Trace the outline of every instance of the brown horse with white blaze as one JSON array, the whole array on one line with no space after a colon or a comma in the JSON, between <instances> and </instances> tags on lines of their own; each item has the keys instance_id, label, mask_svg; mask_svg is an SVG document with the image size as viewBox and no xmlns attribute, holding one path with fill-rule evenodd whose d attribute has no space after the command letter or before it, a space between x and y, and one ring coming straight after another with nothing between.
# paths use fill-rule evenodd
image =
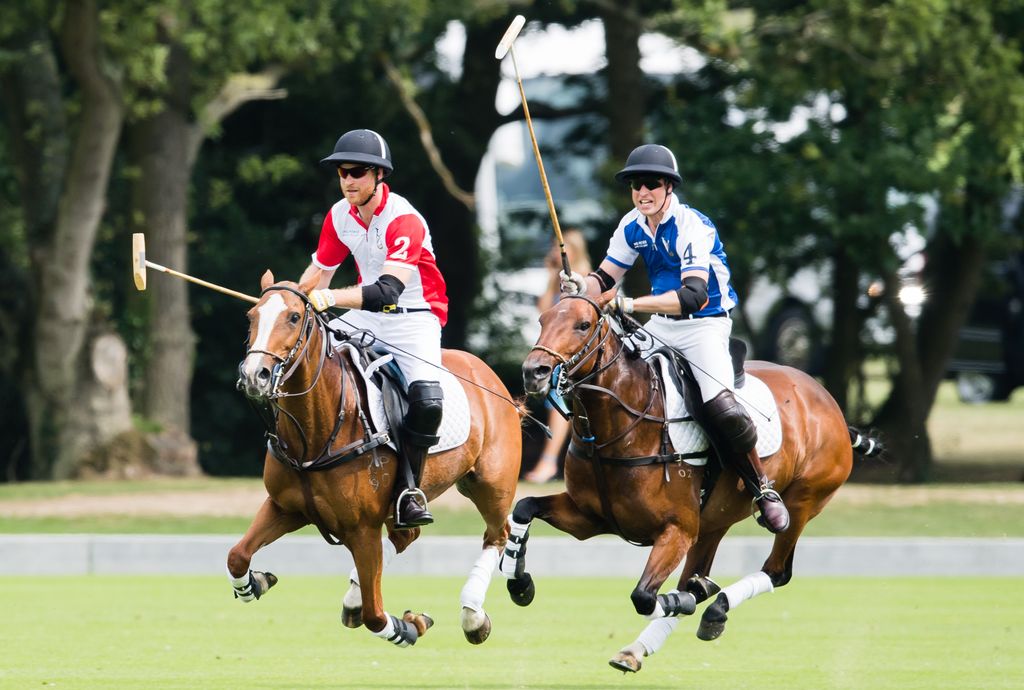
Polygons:
<instances>
[{"instance_id":1,"label":"brown horse with white blaze","mask_svg":"<svg viewBox=\"0 0 1024 690\"><path fill-rule=\"evenodd\" d=\"M251 559L258 549L307 524L315 524L330 544L343 544L351 551L355 564L343 603L342 620L347 627L365 625L371 632L402 648L414 643L433 624L429 616L407 612L401 619L386 613L381 596L381 574L388 561L418 538L420 530L393 530L392 492L397 464L396 452L387 446L387 430L374 428L365 379L358 373L349 350L335 349L327 320L313 309L306 295L313 286L275 281L269 270L262 277L260 301L248 313L250 323L247 353L239 368L239 388L267 410L270 441L264 463L264 481L268 495L245 535L228 553L228 574L237 597L245 601L261 598L278 579L270 573L250 570ZM482 553L472 568L461 595L463 628L468 640L477 644L487 639L491 624L483 606L486 589L508 535L507 517L515 492L521 457L520 413L495 373L477 357L461 351L444 350L443 365L458 378L467 397L470 418L468 436L462 444L427 457L420 488L432 499L454 485L475 504L486 524Z\"/></svg>"},{"instance_id":2,"label":"brown horse with white blaze","mask_svg":"<svg viewBox=\"0 0 1024 690\"><path fill-rule=\"evenodd\" d=\"M835 400L813 378L795 369L764 362L748 362L744 370L767 384L781 423L781 447L763 462L790 512L790 527L774 536L773 547L761 570L722 590L708 577L718 545L731 525L751 515L751 497L735 473L724 468L702 510L699 498L708 467L687 465L666 445L668 420L662 379L651 362L624 345L619 317L605 312L614 290L595 300L569 294L540 317L541 335L522 367L526 391L541 396L549 391L553 369L561 364L563 385L573 400L573 437L565 461L565 493L520 499L513 510L511 536L500 566L514 602L526 606L534 597L534 584L524 564L530 522L536 517L581 540L603 533L614 533L639 545L654 546L631 598L637 612L654 620L636 642L622 650L610 663L623 671L638 671L642 657L659 649L681 616L693 614L698 604L721 592L713 604L706 609L697 636L713 640L723 632L727 612L753 596L784 585L791 580L794 550L806 523L821 511L850 474L853 459L852 432ZM658 590L685 557L685 563L676 589L661 595Z\"/></svg>"}]
</instances>

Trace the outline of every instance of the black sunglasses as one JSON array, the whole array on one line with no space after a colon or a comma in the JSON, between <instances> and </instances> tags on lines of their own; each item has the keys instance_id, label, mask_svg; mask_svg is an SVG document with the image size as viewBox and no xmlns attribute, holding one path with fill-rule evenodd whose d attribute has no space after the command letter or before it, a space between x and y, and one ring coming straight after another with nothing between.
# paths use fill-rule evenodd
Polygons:
<instances>
[{"instance_id":1,"label":"black sunglasses","mask_svg":"<svg viewBox=\"0 0 1024 690\"><path fill-rule=\"evenodd\" d=\"M344 168L340 166L337 167L339 177L345 179L350 177L354 179L360 179L368 172L376 169L372 166L364 166L356 166L349 168Z\"/></svg>"},{"instance_id":2,"label":"black sunglasses","mask_svg":"<svg viewBox=\"0 0 1024 690\"><path fill-rule=\"evenodd\" d=\"M633 177L628 180L628 184L632 190L639 191L645 186L650 192L661 187L662 187L664 183L663 178L652 176L644 176L640 177Z\"/></svg>"}]
</instances>

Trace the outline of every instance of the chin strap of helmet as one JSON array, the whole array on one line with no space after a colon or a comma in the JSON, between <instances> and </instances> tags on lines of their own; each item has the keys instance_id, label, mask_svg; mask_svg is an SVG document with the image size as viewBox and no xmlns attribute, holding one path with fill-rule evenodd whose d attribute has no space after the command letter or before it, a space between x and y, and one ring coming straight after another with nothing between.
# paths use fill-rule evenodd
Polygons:
<instances>
[{"instance_id":1,"label":"chin strap of helmet","mask_svg":"<svg viewBox=\"0 0 1024 690\"><path fill-rule=\"evenodd\" d=\"M373 190L364 202L357 204L357 206L361 208L366 205L376 196L381 180L377 173L379 169L374 167L374 174L375 184Z\"/></svg>"},{"instance_id":2,"label":"chin strap of helmet","mask_svg":"<svg viewBox=\"0 0 1024 690\"><path fill-rule=\"evenodd\" d=\"M665 207L671 195L674 188L674 184L672 190L666 186L666 194L662 204L659 208L655 215L662 214ZM666 181L666 185L672 184L670 182Z\"/></svg>"}]
</instances>

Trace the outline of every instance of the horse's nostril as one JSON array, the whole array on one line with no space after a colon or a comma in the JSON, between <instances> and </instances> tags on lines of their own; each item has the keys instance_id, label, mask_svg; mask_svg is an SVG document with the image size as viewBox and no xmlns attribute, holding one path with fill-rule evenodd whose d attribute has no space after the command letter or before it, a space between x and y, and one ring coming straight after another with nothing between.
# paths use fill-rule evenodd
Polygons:
<instances>
[{"instance_id":1,"label":"horse's nostril","mask_svg":"<svg viewBox=\"0 0 1024 690\"><path fill-rule=\"evenodd\" d=\"M538 365L534 370L534 375L538 378L546 378L550 376L552 370L550 366L544 365Z\"/></svg>"},{"instance_id":2,"label":"horse's nostril","mask_svg":"<svg viewBox=\"0 0 1024 690\"><path fill-rule=\"evenodd\" d=\"M262 367L257 373L257 379L262 382L268 381L270 377L270 371L267 367Z\"/></svg>"}]
</instances>

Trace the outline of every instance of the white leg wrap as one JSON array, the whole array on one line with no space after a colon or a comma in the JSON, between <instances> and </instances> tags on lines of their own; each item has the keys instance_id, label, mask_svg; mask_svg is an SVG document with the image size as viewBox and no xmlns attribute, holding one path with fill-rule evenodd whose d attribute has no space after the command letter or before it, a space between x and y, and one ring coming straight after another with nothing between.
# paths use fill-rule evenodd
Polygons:
<instances>
[{"instance_id":1,"label":"white leg wrap","mask_svg":"<svg viewBox=\"0 0 1024 690\"><path fill-rule=\"evenodd\" d=\"M350 585L343 598L343 606L347 609L351 609L360 608L362 605L362 598L360 586L357 582L350 582Z\"/></svg>"},{"instance_id":2,"label":"white leg wrap","mask_svg":"<svg viewBox=\"0 0 1024 690\"><path fill-rule=\"evenodd\" d=\"M397 554L396 547L386 535L382 537L382 564L381 571L383 572ZM355 583L358 587L359 579L357 569L353 567L350 572L349 578L351 583Z\"/></svg>"},{"instance_id":3,"label":"white leg wrap","mask_svg":"<svg viewBox=\"0 0 1024 690\"><path fill-rule=\"evenodd\" d=\"M396 632L393 617L385 612L386 625L379 632L372 632L373 635L386 640L390 640L394 637Z\"/></svg>"},{"instance_id":4,"label":"white leg wrap","mask_svg":"<svg viewBox=\"0 0 1024 690\"><path fill-rule=\"evenodd\" d=\"M650 622L640 634L634 644L638 644L643 647L644 655L648 656L652 655L660 649L678 625L680 620L677 616L668 618L661 618Z\"/></svg>"},{"instance_id":5,"label":"white leg wrap","mask_svg":"<svg viewBox=\"0 0 1024 690\"><path fill-rule=\"evenodd\" d=\"M745 577L723 589L722 593L726 595L729 603L729 611L733 610L745 601L761 594L772 592L774 588L770 578L766 573L759 571Z\"/></svg>"},{"instance_id":6,"label":"white leg wrap","mask_svg":"<svg viewBox=\"0 0 1024 690\"><path fill-rule=\"evenodd\" d=\"M506 543L504 552L501 556L499 563L499 567L503 576L509 579L514 579L521 544L514 541L511 539ZM510 537L515 537L521 539L527 535L529 528L529 523L518 523L510 515L508 520L510 527Z\"/></svg>"},{"instance_id":7,"label":"white leg wrap","mask_svg":"<svg viewBox=\"0 0 1024 690\"><path fill-rule=\"evenodd\" d=\"M466 607L462 609L460 621L463 631L477 631L485 624L487 617L485 613L481 610L473 610Z\"/></svg>"},{"instance_id":8,"label":"white leg wrap","mask_svg":"<svg viewBox=\"0 0 1024 690\"><path fill-rule=\"evenodd\" d=\"M418 637L415 627L410 623L393 617L385 611L386 623L384 627L381 631L372 633L372 634L393 644L398 647L404 648L414 644Z\"/></svg>"},{"instance_id":9,"label":"white leg wrap","mask_svg":"<svg viewBox=\"0 0 1024 690\"><path fill-rule=\"evenodd\" d=\"M235 593L236 598L247 603L254 600L255 596L252 590L251 575L249 570L240 578L234 577L228 569L227 576Z\"/></svg>"},{"instance_id":10,"label":"white leg wrap","mask_svg":"<svg viewBox=\"0 0 1024 690\"><path fill-rule=\"evenodd\" d=\"M466 582L460 593L460 600L463 607L476 611L481 611L489 584L500 556L499 548L493 547L486 547L474 564Z\"/></svg>"}]
</instances>

